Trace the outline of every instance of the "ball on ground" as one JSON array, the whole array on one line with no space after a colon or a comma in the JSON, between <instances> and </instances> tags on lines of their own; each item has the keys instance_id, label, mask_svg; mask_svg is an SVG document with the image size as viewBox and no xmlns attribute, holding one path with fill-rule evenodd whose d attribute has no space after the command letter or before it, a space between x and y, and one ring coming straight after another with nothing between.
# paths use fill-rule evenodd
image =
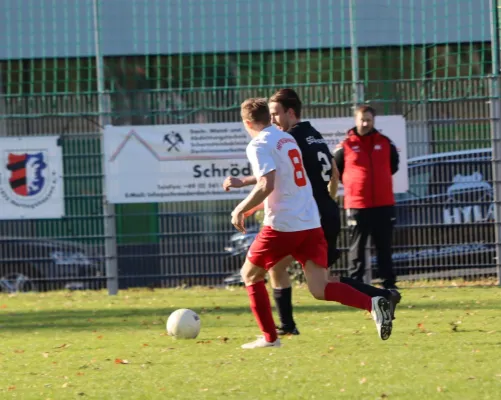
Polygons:
<instances>
[{"instance_id":1,"label":"ball on ground","mask_svg":"<svg viewBox=\"0 0 501 400\"><path fill-rule=\"evenodd\" d=\"M189 309L178 309L171 314L168 318L166 325L168 335L178 338L187 339L193 339L197 337L200 331L201 324L199 316L193 311Z\"/></svg>"}]
</instances>

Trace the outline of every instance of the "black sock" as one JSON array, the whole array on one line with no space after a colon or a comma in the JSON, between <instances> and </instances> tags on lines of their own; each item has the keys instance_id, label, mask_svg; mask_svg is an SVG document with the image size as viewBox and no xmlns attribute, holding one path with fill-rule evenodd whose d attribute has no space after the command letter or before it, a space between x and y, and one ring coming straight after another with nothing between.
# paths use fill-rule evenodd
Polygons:
<instances>
[{"instance_id":1,"label":"black sock","mask_svg":"<svg viewBox=\"0 0 501 400\"><path fill-rule=\"evenodd\" d=\"M292 289L290 286L289 288L273 289L273 295L281 323L281 327L288 329L292 329L295 327L295 323L293 319L292 294Z\"/></svg>"},{"instance_id":2,"label":"black sock","mask_svg":"<svg viewBox=\"0 0 501 400\"><path fill-rule=\"evenodd\" d=\"M371 297L376 297L381 296L389 300L391 293L386 289L382 289L369 285L347 277L343 277L339 279L343 283L347 284L361 292Z\"/></svg>"}]
</instances>

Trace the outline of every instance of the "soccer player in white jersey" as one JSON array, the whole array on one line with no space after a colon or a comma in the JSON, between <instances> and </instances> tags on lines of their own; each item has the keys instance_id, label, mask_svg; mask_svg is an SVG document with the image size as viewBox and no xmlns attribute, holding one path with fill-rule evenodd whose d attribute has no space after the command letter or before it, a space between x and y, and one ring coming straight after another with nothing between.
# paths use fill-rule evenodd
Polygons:
<instances>
[{"instance_id":1,"label":"soccer player in white jersey","mask_svg":"<svg viewBox=\"0 0 501 400\"><path fill-rule=\"evenodd\" d=\"M321 225L318 208L314 199L310 182L303 167L301 151L293 137L273 126L266 99L252 98L243 102L241 106L241 116L246 129L252 138L247 148L247 155L257 182L252 191L232 212L232 223L240 232L245 232L244 219L264 203L265 216L263 227L250 247L241 272L250 300L251 309L263 335L255 341L241 346L246 349L269 347L280 347L280 340L277 335L268 293L264 281L267 271L288 255L292 255L303 267L309 290L316 299L337 302L371 312L376 324L380 338L386 340L391 336L392 322L389 303L384 297L371 297L343 283L328 281L327 245Z\"/></svg>"}]
</instances>

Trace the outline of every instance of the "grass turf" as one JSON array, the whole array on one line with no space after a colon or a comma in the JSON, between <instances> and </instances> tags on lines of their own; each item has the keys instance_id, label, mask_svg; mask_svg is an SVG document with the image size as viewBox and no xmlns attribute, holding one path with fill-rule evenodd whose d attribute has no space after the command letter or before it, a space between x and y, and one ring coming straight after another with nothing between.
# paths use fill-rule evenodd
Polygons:
<instances>
[{"instance_id":1,"label":"grass turf","mask_svg":"<svg viewBox=\"0 0 501 400\"><path fill-rule=\"evenodd\" d=\"M339 305L314 300L305 288L294 288L295 317L302 335L284 338L282 349L241 350L240 345L253 339L259 333L249 308L245 290L208 289L138 290L122 291L118 296L110 297L104 292L63 292L39 294L0 295L0 398L39 399L269 399L499 399L501 388L501 290L497 288L414 288L403 291L403 300L398 309L392 337L385 343L378 338L375 326L368 313ZM165 334L165 323L169 313L178 308L191 308L201 315L202 331L196 340L175 340Z\"/></svg>"}]
</instances>

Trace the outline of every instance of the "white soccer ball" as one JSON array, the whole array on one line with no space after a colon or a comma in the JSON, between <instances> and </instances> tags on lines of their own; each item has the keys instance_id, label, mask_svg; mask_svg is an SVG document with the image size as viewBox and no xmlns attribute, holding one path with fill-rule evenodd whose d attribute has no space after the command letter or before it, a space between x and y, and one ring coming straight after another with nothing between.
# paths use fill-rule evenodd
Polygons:
<instances>
[{"instance_id":1,"label":"white soccer ball","mask_svg":"<svg viewBox=\"0 0 501 400\"><path fill-rule=\"evenodd\" d=\"M169 336L173 336L177 338L188 339L193 339L197 337L200 331L201 324L199 316L193 311L189 309L178 309L171 314L168 319L166 325L167 332Z\"/></svg>"}]
</instances>

